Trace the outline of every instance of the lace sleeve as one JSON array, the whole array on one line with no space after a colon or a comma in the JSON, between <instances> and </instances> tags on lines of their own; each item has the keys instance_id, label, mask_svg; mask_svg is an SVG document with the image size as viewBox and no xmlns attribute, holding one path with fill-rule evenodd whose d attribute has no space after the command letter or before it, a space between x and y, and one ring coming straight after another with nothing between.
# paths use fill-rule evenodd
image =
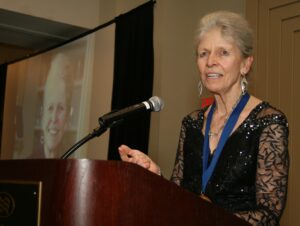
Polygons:
<instances>
[{"instance_id":1,"label":"lace sleeve","mask_svg":"<svg viewBox=\"0 0 300 226\"><path fill-rule=\"evenodd\" d=\"M170 180L180 186L183 178L184 157L183 154L183 146L186 134L186 130L184 124L182 124L180 134L178 146L177 151L176 158L173 170L172 175Z\"/></svg>"},{"instance_id":2,"label":"lace sleeve","mask_svg":"<svg viewBox=\"0 0 300 226\"><path fill-rule=\"evenodd\" d=\"M264 129L260 138L260 141L258 157L257 173L256 186L256 197L258 206L258 210L254 211L236 213L236 215L244 219L253 225L266 226L272 226L279 225L279 221L285 206L287 191L289 161L288 150L288 130L287 126L277 124L273 124L268 126Z\"/></svg>"}]
</instances>

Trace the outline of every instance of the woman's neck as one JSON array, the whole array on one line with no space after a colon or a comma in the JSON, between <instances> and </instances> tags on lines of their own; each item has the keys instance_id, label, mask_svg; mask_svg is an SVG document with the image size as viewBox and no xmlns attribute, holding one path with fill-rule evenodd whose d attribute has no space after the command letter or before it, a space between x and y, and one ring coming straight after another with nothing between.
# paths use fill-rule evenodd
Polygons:
<instances>
[{"instance_id":1,"label":"woman's neck","mask_svg":"<svg viewBox=\"0 0 300 226\"><path fill-rule=\"evenodd\" d=\"M45 146L44 147L44 153L46 158L54 158L55 157L55 153L53 149L50 149Z\"/></svg>"},{"instance_id":2,"label":"woman's neck","mask_svg":"<svg viewBox=\"0 0 300 226\"><path fill-rule=\"evenodd\" d=\"M237 92L232 92L228 94L215 94L215 102L216 106L215 110L215 114L217 114L221 116L225 116L231 113L233 108L235 108L235 107L237 103L240 99L242 95L241 91Z\"/></svg>"}]
</instances>

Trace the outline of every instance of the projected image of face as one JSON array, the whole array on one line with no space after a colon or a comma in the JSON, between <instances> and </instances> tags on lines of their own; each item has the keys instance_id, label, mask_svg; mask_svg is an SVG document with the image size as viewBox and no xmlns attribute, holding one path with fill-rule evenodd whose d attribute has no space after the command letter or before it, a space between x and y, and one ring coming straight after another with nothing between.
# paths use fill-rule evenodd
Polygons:
<instances>
[{"instance_id":1,"label":"projected image of face","mask_svg":"<svg viewBox=\"0 0 300 226\"><path fill-rule=\"evenodd\" d=\"M66 123L67 115L66 117L67 111L66 101L65 94L65 88L63 83L58 83L56 87L52 87L54 92L49 95L45 99L43 119L43 123L44 143L45 153L52 155L54 155L53 151L58 145L62 139L65 131Z\"/></svg>"},{"instance_id":2,"label":"projected image of face","mask_svg":"<svg viewBox=\"0 0 300 226\"><path fill-rule=\"evenodd\" d=\"M45 87L43 108L42 123L43 134L44 150L44 154L46 158L53 158L57 157L59 151L58 148L62 141L65 132L68 125L69 114L70 110L70 95L71 89L69 86L68 75L68 71L67 67L68 63L66 58L62 55L57 55L54 59L51 65L47 79Z\"/></svg>"}]
</instances>

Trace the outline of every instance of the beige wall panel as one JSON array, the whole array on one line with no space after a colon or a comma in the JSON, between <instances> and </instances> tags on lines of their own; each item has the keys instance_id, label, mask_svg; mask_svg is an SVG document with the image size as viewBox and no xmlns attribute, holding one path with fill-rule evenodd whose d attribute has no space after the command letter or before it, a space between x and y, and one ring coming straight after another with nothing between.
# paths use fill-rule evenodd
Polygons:
<instances>
[{"instance_id":1,"label":"beige wall panel","mask_svg":"<svg viewBox=\"0 0 300 226\"><path fill-rule=\"evenodd\" d=\"M300 65L297 63L300 59L300 53L299 55L300 47L299 43L300 41L300 33L295 31L300 30L300 17L282 21L282 53L280 57L280 86L278 91L280 98L280 107L286 114L289 120L290 130L290 140L289 147L291 163L290 170L289 193L286 211L283 217L282 222L283 225L300 225L300 219L297 213L298 212L297 207L300 200L300 197L298 192L300 188L300 184L298 178L300 174L300 170L297 163L300 163L300 154L297 150L300 148L300 141L298 138L300 127L299 113L300 115L299 98L300 92L299 88L300 82L299 76L300 72Z\"/></svg>"},{"instance_id":2,"label":"beige wall panel","mask_svg":"<svg viewBox=\"0 0 300 226\"><path fill-rule=\"evenodd\" d=\"M267 56L266 63L267 68L266 69L266 73L267 77L266 84L267 100L271 101L274 106L279 106L279 94L280 96L279 90L280 64L279 62L282 48L281 43L282 45L281 39L282 37L280 27L281 29L280 7L279 10L274 9L274 10L269 11L268 19L269 23L268 24L268 34L265 34L268 36L267 47L267 53L262 56Z\"/></svg>"},{"instance_id":3,"label":"beige wall panel","mask_svg":"<svg viewBox=\"0 0 300 226\"><path fill-rule=\"evenodd\" d=\"M297 166L300 161L300 153L299 155L300 142L298 135L300 132L300 122L299 118L300 112L299 98L300 92L300 63L300 1L284 0L247 0L247 14L250 18L251 23L257 33L258 40L256 53L257 59L255 74L255 89L253 89L255 95L270 102L284 112L288 118L290 130L289 144L290 160L291 160L287 206L281 221L281 226L289 226L300 225L300 217L298 213L298 204L300 200L299 192L300 188L300 184L298 179L300 174L300 168ZM257 15L256 18L250 15Z\"/></svg>"},{"instance_id":4,"label":"beige wall panel","mask_svg":"<svg viewBox=\"0 0 300 226\"><path fill-rule=\"evenodd\" d=\"M257 33L256 28L258 27L257 23L259 22L257 21L258 15L258 1L254 1L247 1L247 4L245 10L245 14L248 21L251 26L252 29L254 34L254 61L251 70L251 72L248 77L249 85L249 89L250 93L257 93L256 88L258 87L254 84L257 84L255 75L257 74L257 66L256 68L257 60L257 42L258 38L257 37Z\"/></svg>"},{"instance_id":5,"label":"beige wall panel","mask_svg":"<svg viewBox=\"0 0 300 226\"><path fill-rule=\"evenodd\" d=\"M291 150L292 157L291 172L291 196L288 201L291 202L290 209L290 217L292 224L289 226L296 225L300 225L299 205L300 201L300 197L299 193L300 189L300 182L299 178L300 174L300 169L299 165L300 161L300 151L299 153L300 145L300 141L299 137L300 129L300 118L299 120L300 112L300 106L299 102L300 92L300 63L299 65L300 59L300 30L298 26L298 30L295 34L294 39L294 44L295 49L293 52L295 61L293 63L294 68L293 75L293 105L291 129L292 141L291 146L294 150ZM298 20L298 25L300 24L299 19Z\"/></svg>"},{"instance_id":6,"label":"beige wall panel","mask_svg":"<svg viewBox=\"0 0 300 226\"><path fill-rule=\"evenodd\" d=\"M258 37L257 46L257 59L256 63L257 69L257 73L255 76L255 81L256 91L255 95L259 98L266 100L268 99L267 97L268 85L267 87L268 81L268 76L266 76L268 73L268 67L265 67L265 65L268 65L268 57L264 54L268 51L267 50L269 35L268 16L268 11L264 5L259 5L258 20L259 25L257 30L258 34L257 39Z\"/></svg>"}]
</instances>

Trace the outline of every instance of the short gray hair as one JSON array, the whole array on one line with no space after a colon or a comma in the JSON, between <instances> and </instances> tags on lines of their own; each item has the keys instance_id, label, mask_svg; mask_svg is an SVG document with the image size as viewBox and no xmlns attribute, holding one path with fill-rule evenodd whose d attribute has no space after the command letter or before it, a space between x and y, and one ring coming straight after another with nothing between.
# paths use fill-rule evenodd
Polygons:
<instances>
[{"instance_id":1,"label":"short gray hair","mask_svg":"<svg viewBox=\"0 0 300 226\"><path fill-rule=\"evenodd\" d=\"M249 26L247 21L244 17L239 14L233 12L225 11L215 11L217 12L210 13L204 16L200 21L196 36L196 45L198 46L204 34L214 28L221 28L221 33L224 38L228 38L232 39L235 44L237 45L241 52L243 57L248 57L253 55L253 32Z\"/></svg>"}]
</instances>

